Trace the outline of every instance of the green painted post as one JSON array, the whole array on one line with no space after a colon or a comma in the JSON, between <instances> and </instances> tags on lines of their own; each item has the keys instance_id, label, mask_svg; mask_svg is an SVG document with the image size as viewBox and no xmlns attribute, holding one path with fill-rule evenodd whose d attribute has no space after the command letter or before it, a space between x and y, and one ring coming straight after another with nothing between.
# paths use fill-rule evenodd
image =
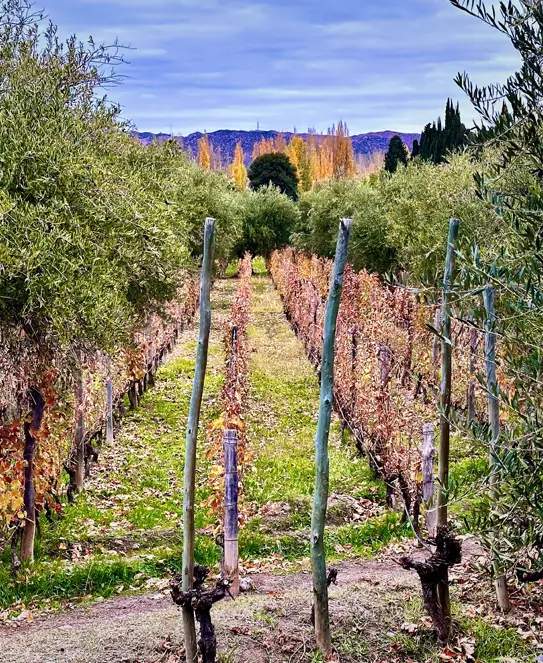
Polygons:
<instances>
[{"instance_id":1,"label":"green painted post","mask_svg":"<svg viewBox=\"0 0 543 663\"><path fill-rule=\"evenodd\" d=\"M488 396L488 409L491 434L490 453L490 487L489 496L493 504L497 497L498 474L497 469L497 452L500 434L498 383L496 373L496 337L494 329L496 319L495 312L495 296L494 289L490 286L485 289L483 296L486 315L485 322L485 360ZM497 553L493 550L492 554L496 593L499 606L502 611L508 612L512 609L507 586L507 580L499 560Z\"/></svg>"},{"instance_id":2,"label":"green painted post","mask_svg":"<svg viewBox=\"0 0 543 663\"><path fill-rule=\"evenodd\" d=\"M352 223L352 219L342 219L340 223L335 259L329 297L326 309L323 342L320 403L318 422L315 444L316 452L316 480L311 528L311 555L313 575L313 588L315 600L315 634L318 647L324 655L329 655L332 649L330 631L326 563L324 547L324 532L329 486L329 468L328 445L331 417L334 399L333 393L334 361L336 325L342 290L344 270L346 262L349 237Z\"/></svg>"},{"instance_id":3,"label":"green painted post","mask_svg":"<svg viewBox=\"0 0 543 663\"><path fill-rule=\"evenodd\" d=\"M440 421L440 439L438 461L438 479L440 485L437 496L437 528L447 526L448 519L447 508L447 497L449 482L450 426L451 391L452 383L452 352L451 329L451 290L454 277L455 259L455 249L458 236L459 224L459 219L450 219L445 268L443 281L441 322L442 346L441 390L440 403L441 410ZM448 577L438 584L438 597L444 617L450 621L450 602Z\"/></svg>"},{"instance_id":4,"label":"green painted post","mask_svg":"<svg viewBox=\"0 0 543 663\"><path fill-rule=\"evenodd\" d=\"M211 288L214 254L215 220L207 217L204 229L204 250L202 268L200 308L200 329L195 373L189 413L186 441L184 480L183 537L183 560L182 591L187 592L193 588L195 535L194 526L194 509L197 437L200 413L207 363L211 318L210 292ZM194 612L191 606L184 606L183 611L183 620L187 663L197 663L198 658Z\"/></svg>"}]
</instances>

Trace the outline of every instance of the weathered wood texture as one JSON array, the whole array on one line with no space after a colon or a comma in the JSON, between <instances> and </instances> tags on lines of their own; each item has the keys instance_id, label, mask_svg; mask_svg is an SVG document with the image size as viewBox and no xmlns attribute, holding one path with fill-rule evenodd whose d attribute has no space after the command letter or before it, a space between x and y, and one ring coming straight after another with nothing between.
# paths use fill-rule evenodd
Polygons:
<instances>
[{"instance_id":1,"label":"weathered wood texture","mask_svg":"<svg viewBox=\"0 0 543 663\"><path fill-rule=\"evenodd\" d=\"M455 249L458 236L459 224L458 219L450 219L445 268L443 282L441 322L442 350L441 385L440 406L441 410L440 419L440 437L438 461L438 472L439 488L437 496L437 527L447 527L448 518L447 507L449 480L450 432L451 391L452 381L452 350L451 327L451 291L453 285L456 253ZM450 620L450 602L448 576L447 570L438 584L438 593L440 604L446 619Z\"/></svg>"},{"instance_id":2,"label":"weathered wood texture","mask_svg":"<svg viewBox=\"0 0 543 663\"><path fill-rule=\"evenodd\" d=\"M311 528L311 555L313 574L313 589L315 597L315 631L317 644L322 653L328 655L332 652L329 619L327 576L324 543L324 532L327 502L329 489L329 466L328 443L332 409L334 400L333 385L335 342L337 318L340 304L350 231L352 223L351 219L343 219L340 223L335 260L325 318L322 359L320 404L315 444L316 450L316 483Z\"/></svg>"},{"instance_id":3,"label":"weathered wood texture","mask_svg":"<svg viewBox=\"0 0 543 663\"><path fill-rule=\"evenodd\" d=\"M224 435L225 483L224 543L224 563L223 576L230 581L230 590L233 596L239 596L239 561L238 538L238 442L236 430L225 430Z\"/></svg>"},{"instance_id":4,"label":"weathered wood texture","mask_svg":"<svg viewBox=\"0 0 543 663\"><path fill-rule=\"evenodd\" d=\"M213 273L215 229L215 220L207 217L204 229L204 250L202 268L200 306L200 326L196 365L187 426L184 482L183 533L182 588L185 593L192 589L194 572L194 545L195 541L194 522L194 507L197 437L207 362L211 319L210 293ZM194 612L191 605L185 605L183 609L183 617L186 657L188 663L197 663L197 649Z\"/></svg>"},{"instance_id":5,"label":"weathered wood texture","mask_svg":"<svg viewBox=\"0 0 543 663\"><path fill-rule=\"evenodd\" d=\"M499 472L498 460L497 456L500 434L499 401L499 389L496 372L496 337L494 329L496 320L495 311L495 293L493 287L487 287L483 294L486 315L485 320L485 362L488 397L488 411L491 436L489 466L490 464L490 499L493 503L496 499L498 490ZM508 613L511 609L506 577L501 566L498 555L493 550L493 567L497 599L500 609Z\"/></svg>"},{"instance_id":6,"label":"weathered wood texture","mask_svg":"<svg viewBox=\"0 0 543 663\"><path fill-rule=\"evenodd\" d=\"M435 538L436 534L437 520L437 514L435 508L435 480L434 471L435 449L435 434L433 424L425 424L423 428L422 469L422 496L426 511L426 523L428 534L430 538Z\"/></svg>"}]
</instances>

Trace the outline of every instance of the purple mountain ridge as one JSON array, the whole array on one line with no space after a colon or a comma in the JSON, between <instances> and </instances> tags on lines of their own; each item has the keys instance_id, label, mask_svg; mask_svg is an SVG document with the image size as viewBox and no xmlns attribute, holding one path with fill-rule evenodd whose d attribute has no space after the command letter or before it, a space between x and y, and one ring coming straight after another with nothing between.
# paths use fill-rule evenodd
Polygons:
<instances>
[{"instance_id":1,"label":"purple mountain ridge","mask_svg":"<svg viewBox=\"0 0 543 663\"><path fill-rule=\"evenodd\" d=\"M237 142L241 143L247 164L251 161L253 146L264 138L268 139L273 138L282 133L288 142L294 134L290 132L269 131L253 130L249 131L237 130L219 130L207 134L210 142L214 149L220 148L224 164L232 162ZM383 152L387 150L390 139L395 135L399 135L411 151L414 139L420 139L420 134L387 131L365 133L351 136L355 156L366 155L379 151ZM200 132L195 132L185 137L181 136L173 137L183 145L184 149L196 156L198 142L204 134ZM156 134L148 132L134 132L135 136L144 144L149 144L155 140L164 141L170 138L170 134L160 133ZM300 137L307 138L308 134L300 133Z\"/></svg>"}]
</instances>

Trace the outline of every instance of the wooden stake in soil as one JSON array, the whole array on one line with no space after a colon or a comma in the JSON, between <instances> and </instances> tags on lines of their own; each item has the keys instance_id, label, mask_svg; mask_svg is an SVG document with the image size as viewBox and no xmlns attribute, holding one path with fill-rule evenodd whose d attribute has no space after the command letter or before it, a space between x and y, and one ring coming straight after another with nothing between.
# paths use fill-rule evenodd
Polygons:
<instances>
[{"instance_id":1,"label":"wooden stake in soil","mask_svg":"<svg viewBox=\"0 0 543 663\"><path fill-rule=\"evenodd\" d=\"M194 572L194 544L195 540L194 521L194 507L197 437L200 413L207 363L211 318L210 293L213 267L215 229L215 220L207 217L204 229L204 250L202 267L200 307L200 329L195 373L191 398L186 439L184 482L182 586L182 592L188 592L193 588ZM186 655L187 663L197 663L197 647L194 612L191 605L184 605L183 610L183 617Z\"/></svg>"},{"instance_id":2,"label":"wooden stake in soil","mask_svg":"<svg viewBox=\"0 0 543 663\"><path fill-rule=\"evenodd\" d=\"M475 390L476 388L476 371L477 367L476 364L478 341L478 333L476 328L474 325L470 332L470 379L468 387L467 400L468 420L468 424L472 424L476 418Z\"/></svg>"},{"instance_id":3,"label":"wooden stake in soil","mask_svg":"<svg viewBox=\"0 0 543 663\"><path fill-rule=\"evenodd\" d=\"M424 424L423 429L422 466L422 476L423 480L422 487L422 494L423 500L426 510L426 522L428 534L430 538L435 538L436 534L437 516L434 503L435 486L434 473L435 443L434 427L433 424Z\"/></svg>"},{"instance_id":4,"label":"wooden stake in soil","mask_svg":"<svg viewBox=\"0 0 543 663\"><path fill-rule=\"evenodd\" d=\"M76 419L75 442L75 488L77 493L82 493L84 489L85 471L85 441L84 418L84 394L83 371L82 361L80 358L80 365L78 371L75 393L75 415Z\"/></svg>"},{"instance_id":5,"label":"wooden stake in soil","mask_svg":"<svg viewBox=\"0 0 543 663\"><path fill-rule=\"evenodd\" d=\"M494 328L496 318L495 313L495 295L493 287L487 287L483 294L486 315L485 324L485 362L487 378L488 402L489 421L491 434L490 453L490 499L493 504L497 497L498 472L497 455L500 432L498 384L496 374L496 339ZM511 609L511 605L508 592L506 576L503 572L497 553L494 549L492 553L496 593L500 609L508 613Z\"/></svg>"},{"instance_id":6,"label":"wooden stake in soil","mask_svg":"<svg viewBox=\"0 0 543 663\"><path fill-rule=\"evenodd\" d=\"M236 430L225 430L224 435L225 481L225 505L224 528L224 561L223 576L231 582L230 591L233 596L239 596L239 562L238 539L238 442Z\"/></svg>"},{"instance_id":7,"label":"wooden stake in soil","mask_svg":"<svg viewBox=\"0 0 543 663\"><path fill-rule=\"evenodd\" d=\"M114 439L114 429L113 406L113 387L111 377L111 359L109 362L108 375L106 385L107 414L106 425L106 442L109 444L113 443Z\"/></svg>"},{"instance_id":8,"label":"wooden stake in soil","mask_svg":"<svg viewBox=\"0 0 543 663\"><path fill-rule=\"evenodd\" d=\"M342 290L344 271L346 262L349 237L352 223L352 219L341 219L334 265L325 317L322 358L320 404L315 444L316 450L316 481L311 528L311 555L313 574L313 589L315 597L315 630L317 645L323 654L329 655L332 649L330 632L327 579L324 545L324 530L329 487L329 468L328 445L331 416L334 399L333 384L336 325Z\"/></svg>"},{"instance_id":9,"label":"wooden stake in soil","mask_svg":"<svg viewBox=\"0 0 543 663\"><path fill-rule=\"evenodd\" d=\"M459 219L450 219L445 268L443 283L441 323L442 347L441 389L440 406L441 410L440 421L440 440L438 462L438 478L440 486L437 496L437 528L446 527L448 521L447 506L449 479L450 431L451 392L452 382L452 351L451 328L451 290L454 277L455 259L455 249L458 236ZM443 614L446 619L450 621L450 602L448 578L448 572L445 579L438 584L438 595Z\"/></svg>"}]
</instances>

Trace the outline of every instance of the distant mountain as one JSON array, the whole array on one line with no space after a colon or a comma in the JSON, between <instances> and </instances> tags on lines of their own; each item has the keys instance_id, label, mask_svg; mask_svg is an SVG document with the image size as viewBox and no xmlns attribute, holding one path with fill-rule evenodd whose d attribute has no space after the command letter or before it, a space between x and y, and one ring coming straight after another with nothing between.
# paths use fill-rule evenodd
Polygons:
<instances>
[{"instance_id":1,"label":"distant mountain","mask_svg":"<svg viewBox=\"0 0 543 663\"><path fill-rule=\"evenodd\" d=\"M261 141L263 137L267 139L274 138L282 132L288 142L294 133L289 132L265 131L219 130L208 134L208 139L215 149L220 147L223 159L226 163L232 162L236 145L239 141L244 151L247 163L250 163L254 144ZM352 136L352 142L355 155L361 155L370 154L377 151L386 151L391 137L395 135L399 135L411 151L414 139L420 139L420 134L396 132L388 131L366 133ZM196 132L185 137L179 136L174 137L184 146L182 147L196 156L198 142L204 134ZM171 135L162 133L156 134L148 132L136 132L135 134L144 144L148 144L155 140L162 141L169 139ZM301 136L305 139L308 135L302 133Z\"/></svg>"}]
</instances>

